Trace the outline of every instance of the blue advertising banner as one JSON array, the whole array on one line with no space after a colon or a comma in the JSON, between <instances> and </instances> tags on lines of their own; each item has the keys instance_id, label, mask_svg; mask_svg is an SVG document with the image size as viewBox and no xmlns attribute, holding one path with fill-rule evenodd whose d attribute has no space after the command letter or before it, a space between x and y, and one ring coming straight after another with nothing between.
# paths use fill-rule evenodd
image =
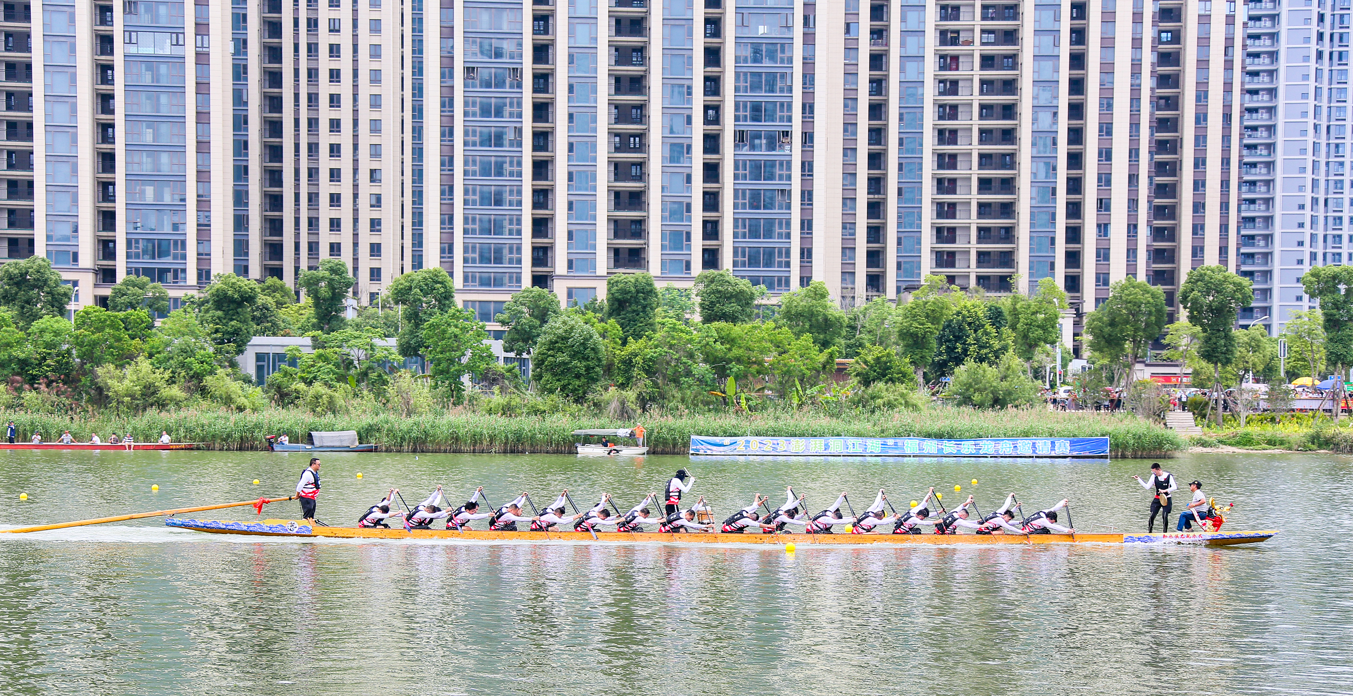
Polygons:
<instances>
[{"instance_id":1,"label":"blue advertising banner","mask_svg":"<svg viewBox=\"0 0 1353 696\"><path fill-rule=\"evenodd\" d=\"M717 437L691 436L690 451L692 455L738 456L861 456L894 457L1036 457L1062 458L1083 457L1107 458L1110 453L1109 437L1081 438L1021 438L948 440L916 438L802 437L777 438L757 437Z\"/></svg>"}]
</instances>

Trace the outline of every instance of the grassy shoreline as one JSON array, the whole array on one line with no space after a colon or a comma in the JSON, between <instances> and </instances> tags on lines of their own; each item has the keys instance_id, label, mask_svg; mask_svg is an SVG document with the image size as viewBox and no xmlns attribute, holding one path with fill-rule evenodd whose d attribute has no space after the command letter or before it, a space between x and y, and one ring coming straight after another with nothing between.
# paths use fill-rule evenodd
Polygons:
<instances>
[{"instance_id":1,"label":"grassy shoreline","mask_svg":"<svg viewBox=\"0 0 1353 696\"><path fill-rule=\"evenodd\" d=\"M102 414L90 418L0 411L0 421L14 420L24 441L37 428L49 442L68 429L78 441L87 441L93 431L106 439L110 434L131 432L138 441L154 441L164 429L177 441L201 443L203 450L265 450L264 434L287 433L294 442L303 442L311 430L357 430L362 442L377 442L384 451L492 453L573 453L574 429L630 427L637 424L597 415L494 416L462 410L404 418L389 412L319 415L296 409L270 409L256 412L185 410L147 413L127 417ZM782 412L751 414L646 414L637 420L645 426L653 454L687 454L690 435L783 437L790 436L922 437L944 439L999 437L1110 437L1114 458L1166 457L1187 448L1187 443L1174 432L1131 415L1078 412L1051 412L1040 409L993 411L938 407L916 412L858 413L836 416L805 412Z\"/></svg>"}]
</instances>

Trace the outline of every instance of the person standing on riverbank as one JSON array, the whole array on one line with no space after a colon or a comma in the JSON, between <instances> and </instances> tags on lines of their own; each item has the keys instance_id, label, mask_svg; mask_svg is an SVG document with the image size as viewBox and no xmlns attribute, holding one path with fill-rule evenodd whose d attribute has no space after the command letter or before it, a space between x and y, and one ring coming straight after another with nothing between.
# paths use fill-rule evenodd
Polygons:
<instances>
[{"instance_id":1,"label":"person standing on riverbank","mask_svg":"<svg viewBox=\"0 0 1353 696\"><path fill-rule=\"evenodd\" d=\"M1144 480L1134 474L1133 478L1146 489L1155 491L1151 505L1148 526L1148 533L1153 533L1155 520L1158 514L1163 512L1162 518L1163 530L1168 532L1169 522L1169 516L1172 510L1171 494L1178 488L1173 474L1163 470L1159 463L1153 463L1151 467L1152 475L1149 480Z\"/></svg>"},{"instance_id":2,"label":"person standing on riverbank","mask_svg":"<svg viewBox=\"0 0 1353 696\"><path fill-rule=\"evenodd\" d=\"M6 433L7 439L9 444L14 444L17 436L17 429L15 424L12 420L7 424Z\"/></svg>"},{"instance_id":3,"label":"person standing on riverbank","mask_svg":"<svg viewBox=\"0 0 1353 696\"><path fill-rule=\"evenodd\" d=\"M320 466L320 459L312 457L307 468L301 474L296 487L296 493L300 503L302 512L302 518L309 522L314 523L316 519L317 498L321 487L319 474Z\"/></svg>"}]
</instances>

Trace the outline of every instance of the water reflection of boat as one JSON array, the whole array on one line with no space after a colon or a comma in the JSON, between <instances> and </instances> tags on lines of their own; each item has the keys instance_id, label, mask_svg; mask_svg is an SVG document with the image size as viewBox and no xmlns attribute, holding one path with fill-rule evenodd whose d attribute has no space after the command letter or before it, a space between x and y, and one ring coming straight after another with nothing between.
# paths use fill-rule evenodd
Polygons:
<instances>
[{"instance_id":1,"label":"water reflection of boat","mask_svg":"<svg viewBox=\"0 0 1353 696\"><path fill-rule=\"evenodd\" d=\"M797 545L916 545L1103 544L1137 544L1218 546L1262 542L1276 534L1277 530L1205 533L1127 534L1118 533L1005 535L867 534L752 534L689 533L683 534L596 532L595 542L622 544L647 543L761 545L793 543ZM561 531L541 532L505 532L478 530L434 529L415 530L371 528L314 526L303 521L272 519L249 522L168 518L166 526L214 533L286 537L386 539L395 540L422 539L469 540L486 542L551 541L594 542L593 537L586 532Z\"/></svg>"},{"instance_id":2,"label":"water reflection of boat","mask_svg":"<svg viewBox=\"0 0 1353 696\"><path fill-rule=\"evenodd\" d=\"M587 437L600 437L604 440L600 442L583 441L575 444L579 456L634 456L645 455L648 451L648 447L643 444L641 437L635 430L625 429L586 429L573 431L572 435ZM612 438L623 438L634 441L634 445L609 441Z\"/></svg>"}]
</instances>

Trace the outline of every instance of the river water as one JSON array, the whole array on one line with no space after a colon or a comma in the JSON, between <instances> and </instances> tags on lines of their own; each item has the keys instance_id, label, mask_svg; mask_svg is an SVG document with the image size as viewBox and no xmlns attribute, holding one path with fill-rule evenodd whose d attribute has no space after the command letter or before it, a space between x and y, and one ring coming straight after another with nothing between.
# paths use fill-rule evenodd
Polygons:
<instances>
[{"instance_id":1,"label":"river water","mask_svg":"<svg viewBox=\"0 0 1353 696\"><path fill-rule=\"evenodd\" d=\"M791 556L778 547L716 548L634 545L263 540L167 529L156 519L0 538L0 693L195 694L685 694L894 694L1130 694L1353 693L1353 606L1348 589L1353 459L1328 455L1189 455L1165 462L1183 484L1198 477L1217 501L1237 503L1227 527L1283 530L1266 544L1232 548L1030 547L803 548ZM1067 496L1079 531L1144 530L1149 497L1129 476L1149 473L1147 461L717 460L659 457L627 461L548 456L370 454L326 456L319 518L347 525L394 485L414 504L441 482L453 501L483 484L495 504L524 489L542 503L566 486L583 505L607 491L629 506L684 465L721 518L762 491L776 499L790 483L818 510L846 489L860 510L882 486L898 501L918 498L933 484L951 502L973 490L982 509L992 509L1013 490L1031 511ZM0 457L0 525L20 525L288 494L305 463L304 456L262 453L4 451ZM294 517L296 502L272 505L264 515ZM250 519L251 508L208 513L223 519Z\"/></svg>"}]
</instances>

